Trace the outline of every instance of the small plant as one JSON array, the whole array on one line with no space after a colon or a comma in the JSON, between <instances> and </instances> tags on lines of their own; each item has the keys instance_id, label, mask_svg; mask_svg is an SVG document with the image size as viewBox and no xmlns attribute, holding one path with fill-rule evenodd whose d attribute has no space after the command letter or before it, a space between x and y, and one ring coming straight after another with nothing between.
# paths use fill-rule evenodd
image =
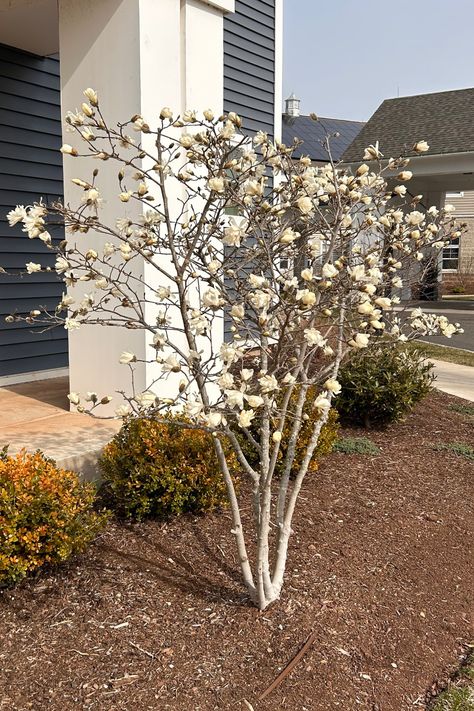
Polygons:
<instances>
[{"instance_id":1,"label":"small plant","mask_svg":"<svg viewBox=\"0 0 474 711\"><path fill-rule=\"evenodd\" d=\"M430 392L432 382L434 378L432 372L433 364L426 361L420 351L403 348L395 348L391 345L384 343L369 352L359 351L351 356L342 366L339 378L343 390L336 398L335 405L342 418L350 423L361 424L367 427L374 425L383 425L400 420L405 415Z\"/></svg>"},{"instance_id":2,"label":"small plant","mask_svg":"<svg viewBox=\"0 0 474 711\"><path fill-rule=\"evenodd\" d=\"M0 454L0 586L10 585L45 566L59 564L84 549L95 537L105 521L106 515L94 511L95 489L92 484L83 483L75 473L58 468L53 460L47 458L40 452L29 454L22 452L14 456L9 456L5 447Z\"/></svg>"},{"instance_id":3,"label":"small plant","mask_svg":"<svg viewBox=\"0 0 474 711\"><path fill-rule=\"evenodd\" d=\"M112 507L121 516L140 520L149 517L155 518L188 512L197 513L213 510L226 504L226 490L210 435L202 430L192 429L183 429L181 420L170 417L167 423L141 418L126 421L120 431L105 448L99 463L103 473L106 493ZM234 468L236 459L229 455Z\"/></svg>"},{"instance_id":4,"label":"small plant","mask_svg":"<svg viewBox=\"0 0 474 711\"><path fill-rule=\"evenodd\" d=\"M474 654L469 654L460 668L456 672L452 678L447 688L438 696L430 707L430 711L474 711Z\"/></svg>"},{"instance_id":5,"label":"small plant","mask_svg":"<svg viewBox=\"0 0 474 711\"><path fill-rule=\"evenodd\" d=\"M434 446L434 449L440 451L448 451L458 456L474 461L474 448L469 445L463 443L457 442L449 443L438 444Z\"/></svg>"},{"instance_id":6,"label":"small plant","mask_svg":"<svg viewBox=\"0 0 474 711\"><path fill-rule=\"evenodd\" d=\"M342 437L344 438L337 439L333 447L334 451L345 454L380 455L380 449L369 439L365 437Z\"/></svg>"},{"instance_id":7,"label":"small plant","mask_svg":"<svg viewBox=\"0 0 474 711\"><path fill-rule=\"evenodd\" d=\"M474 405L466 405L454 403L449 406L449 409L456 412L460 414L466 415L474 417Z\"/></svg>"}]
</instances>

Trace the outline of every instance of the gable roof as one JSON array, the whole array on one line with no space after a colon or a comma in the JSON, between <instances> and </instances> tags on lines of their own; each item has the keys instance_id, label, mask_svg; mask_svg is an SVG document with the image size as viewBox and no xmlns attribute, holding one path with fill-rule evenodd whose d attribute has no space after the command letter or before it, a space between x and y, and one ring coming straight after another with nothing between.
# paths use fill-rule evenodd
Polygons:
<instances>
[{"instance_id":1,"label":"gable roof","mask_svg":"<svg viewBox=\"0 0 474 711\"><path fill-rule=\"evenodd\" d=\"M320 117L317 122L308 116L290 116L284 113L282 125L282 140L285 145L291 146L295 137L305 142L293 152L293 157L298 158L307 154L314 161L328 161L328 154L322 145L327 135L338 133L339 136L331 138L330 146L333 159L338 161L364 125L362 122Z\"/></svg>"},{"instance_id":2,"label":"gable roof","mask_svg":"<svg viewBox=\"0 0 474 711\"><path fill-rule=\"evenodd\" d=\"M379 141L380 149L386 158L397 157L402 154L414 154L410 149L416 141L426 140L430 147L427 155L459 153L474 151L474 88L388 99L382 103L344 153L343 160L349 162L362 160L365 147Z\"/></svg>"}]
</instances>

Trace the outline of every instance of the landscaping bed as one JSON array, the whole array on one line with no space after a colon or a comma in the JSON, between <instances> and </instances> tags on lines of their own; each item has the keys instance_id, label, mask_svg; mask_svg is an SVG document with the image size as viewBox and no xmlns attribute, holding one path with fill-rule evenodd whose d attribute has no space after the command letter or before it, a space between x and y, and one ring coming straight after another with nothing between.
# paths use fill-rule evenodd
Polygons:
<instances>
[{"instance_id":1,"label":"landscaping bed","mask_svg":"<svg viewBox=\"0 0 474 711\"><path fill-rule=\"evenodd\" d=\"M200 517L186 516L167 523L111 524L83 557L59 571L38 577L0 595L0 709L7 711L50 710L132 711L238 709L260 711L277 709L397 711L421 708L458 666L461 653L472 639L473 523L473 462L449 449L437 450L436 446L455 442L473 446L473 417L450 408L461 400L435 391L405 421L384 431L347 430L344 435L367 437L382 450L380 454L349 454L335 452L324 459L319 472L308 476L300 498L282 600L262 613L251 607L241 589L228 511ZM262 701L258 700L314 631L313 643L291 673Z\"/></svg>"}]
</instances>

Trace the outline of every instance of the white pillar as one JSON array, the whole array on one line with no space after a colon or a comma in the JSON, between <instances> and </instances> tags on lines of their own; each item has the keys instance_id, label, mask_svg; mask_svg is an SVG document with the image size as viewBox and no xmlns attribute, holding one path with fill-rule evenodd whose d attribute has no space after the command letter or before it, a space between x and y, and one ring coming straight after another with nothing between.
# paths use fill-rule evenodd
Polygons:
<instances>
[{"instance_id":1,"label":"white pillar","mask_svg":"<svg viewBox=\"0 0 474 711\"><path fill-rule=\"evenodd\" d=\"M59 0L59 10L62 112L73 110L81 104L83 89L93 87L99 93L101 109L110 123L128 119L139 112L152 124L163 106L169 106L177 113L186 108L201 110L210 106L216 113L223 112L223 14L233 10L234 0L76 0ZM87 326L71 333L69 341L70 373L70 390L82 393L92 390L102 394L113 394L118 390L130 391L129 370L117 362L122 350L132 351L140 358L144 358L149 337L143 332L109 327ZM100 171L98 185L104 200L101 216L103 223L114 224L117 217L124 215L124 205L118 201L117 165L110 161L98 165ZM73 177L89 178L93 166L90 160L66 157L64 164L65 202L75 206L80 201L81 191L70 182ZM151 367L139 364L136 371L136 388L142 391L149 385L153 376ZM136 264L138 274L153 278L143 264ZM94 235L82 236L88 247L94 247ZM64 133L64 142L72 143L71 133ZM131 216L138 207L127 207Z\"/></svg>"}]
</instances>

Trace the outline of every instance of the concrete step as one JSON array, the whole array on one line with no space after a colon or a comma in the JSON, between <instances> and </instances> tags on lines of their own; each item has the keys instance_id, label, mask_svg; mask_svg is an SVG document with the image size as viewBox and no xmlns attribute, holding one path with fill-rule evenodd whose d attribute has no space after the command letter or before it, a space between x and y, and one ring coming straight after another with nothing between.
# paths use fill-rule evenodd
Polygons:
<instances>
[{"instance_id":1,"label":"concrete step","mask_svg":"<svg viewBox=\"0 0 474 711\"><path fill-rule=\"evenodd\" d=\"M55 459L59 466L78 472L86 480L97 481L101 477L96 463L103 448L120 428L121 422L113 420L97 420L89 416L72 413L66 409L68 387L67 380L62 378L1 388L0 389L0 448L9 444L9 453L13 454L23 449L33 452L39 449L47 456Z\"/></svg>"}]
</instances>

